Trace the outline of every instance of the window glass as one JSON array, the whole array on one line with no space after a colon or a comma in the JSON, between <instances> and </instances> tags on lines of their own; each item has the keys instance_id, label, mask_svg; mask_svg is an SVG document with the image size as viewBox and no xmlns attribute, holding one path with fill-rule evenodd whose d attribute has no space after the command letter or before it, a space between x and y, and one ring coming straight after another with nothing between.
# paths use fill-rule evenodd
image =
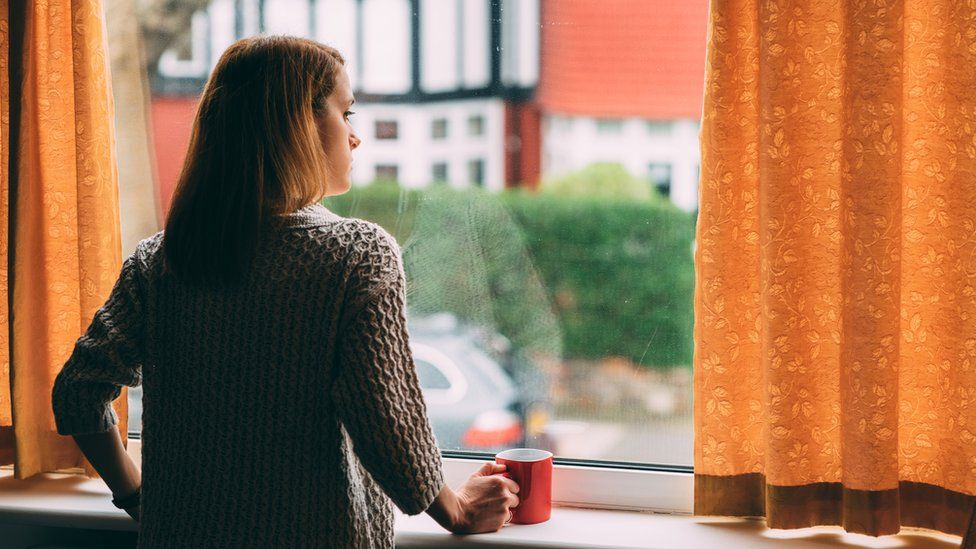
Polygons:
<instances>
[{"instance_id":1,"label":"window glass","mask_svg":"<svg viewBox=\"0 0 976 549\"><path fill-rule=\"evenodd\" d=\"M665 197L670 197L671 193L671 165L667 163L652 163L649 167L649 178L656 191Z\"/></svg>"},{"instance_id":2,"label":"window glass","mask_svg":"<svg viewBox=\"0 0 976 549\"><path fill-rule=\"evenodd\" d=\"M449 181L448 172L448 164L444 162L437 162L432 165L431 174L432 172L432 181L435 183L445 183Z\"/></svg>"},{"instance_id":3,"label":"window glass","mask_svg":"<svg viewBox=\"0 0 976 549\"><path fill-rule=\"evenodd\" d=\"M468 162L468 176L469 182L479 187L484 186L484 160L480 159L473 159Z\"/></svg>"},{"instance_id":4,"label":"window glass","mask_svg":"<svg viewBox=\"0 0 976 549\"><path fill-rule=\"evenodd\" d=\"M375 180L378 182L386 182L395 183L399 181L399 167L394 164L377 164L375 168Z\"/></svg>"},{"instance_id":5,"label":"window glass","mask_svg":"<svg viewBox=\"0 0 976 549\"><path fill-rule=\"evenodd\" d=\"M482 136L484 133L484 128L485 120L483 116L479 115L473 115L468 118L468 135L473 137Z\"/></svg>"},{"instance_id":6,"label":"window glass","mask_svg":"<svg viewBox=\"0 0 976 549\"><path fill-rule=\"evenodd\" d=\"M530 445L553 450L558 457L676 465L692 464L692 371L693 251L699 157L698 131L704 78L707 0L627 2L596 0L464 0L464 17L445 17L440 25L425 25L431 14L412 14L439 4L406 0L143 0L142 43L133 43L124 21L109 18L124 237L131 245L159 229L181 169L200 92L220 54L237 39L260 34L300 34L339 48L357 100L352 120L364 142L353 154L353 189L324 203L337 214L375 221L393 234L402 245L411 340L427 350L415 356L427 394L431 423L443 450L488 450ZM133 430L139 430L139 391L130 391ZM436 370L438 352L456 368ZM135 193L139 181L154 181L154 187ZM451 44L448 54L435 45Z\"/></svg>"},{"instance_id":7,"label":"window glass","mask_svg":"<svg viewBox=\"0 0 976 549\"><path fill-rule=\"evenodd\" d=\"M448 131L448 123L447 119L441 118L437 118L432 121L431 128L431 138L437 140L446 139Z\"/></svg>"},{"instance_id":8,"label":"window glass","mask_svg":"<svg viewBox=\"0 0 976 549\"><path fill-rule=\"evenodd\" d=\"M622 132L623 128L623 121L619 119L601 119L597 121L597 132L603 134L618 134Z\"/></svg>"},{"instance_id":9,"label":"window glass","mask_svg":"<svg viewBox=\"0 0 976 549\"><path fill-rule=\"evenodd\" d=\"M398 125L397 121L387 120L379 120L375 122L375 135L378 140L394 140L398 138Z\"/></svg>"},{"instance_id":10,"label":"window glass","mask_svg":"<svg viewBox=\"0 0 976 549\"><path fill-rule=\"evenodd\" d=\"M648 134L660 136L669 136L671 133L671 122L662 120L649 120L647 123Z\"/></svg>"}]
</instances>

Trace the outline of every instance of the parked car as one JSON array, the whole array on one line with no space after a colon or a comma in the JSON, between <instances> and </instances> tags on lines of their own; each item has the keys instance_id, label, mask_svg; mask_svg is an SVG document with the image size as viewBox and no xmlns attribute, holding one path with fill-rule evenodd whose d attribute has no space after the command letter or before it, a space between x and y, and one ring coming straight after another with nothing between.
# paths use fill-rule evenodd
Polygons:
<instances>
[{"instance_id":1,"label":"parked car","mask_svg":"<svg viewBox=\"0 0 976 549\"><path fill-rule=\"evenodd\" d=\"M412 317L408 321L412 351L432 426L441 449L492 452L511 447L529 446L551 449L552 445L543 431L548 418L548 408L544 398L545 392L527 375L518 376L531 366L516 357L506 339L496 333L463 325L453 315L440 314L427 317Z\"/></svg>"}]
</instances>

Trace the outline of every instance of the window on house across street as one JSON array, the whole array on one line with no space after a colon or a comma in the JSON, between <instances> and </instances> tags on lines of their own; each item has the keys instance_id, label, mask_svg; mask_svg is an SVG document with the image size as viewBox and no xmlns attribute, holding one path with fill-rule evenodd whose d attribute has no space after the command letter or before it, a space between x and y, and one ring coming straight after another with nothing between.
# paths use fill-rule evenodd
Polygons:
<instances>
[{"instance_id":1,"label":"window on house across street","mask_svg":"<svg viewBox=\"0 0 976 549\"><path fill-rule=\"evenodd\" d=\"M671 165L666 163L650 163L648 171L648 176L654 189L660 194L665 197L670 197L671 193Z\"/></svg>"},{"instance_id":2,"label":"window on house across street","mask_svg":"<svg viewBox=\"0 0 976 549\"><path fill-rule=\"evenodd\" d=\"M398 122L393 120L379 120L375 122L375 137L379 140L394 140L398 139Z\"/></svg>"},{"instance_id":3,"label":"window on house across street","mask_svg":"<svg viewBox=\"0 0 976 549\"><path fill-rule=\"evenodd\" d=\"M448 174L448 164L444 162L437 162L432 165L431 173L432 177L432 181L436 183L445 183L449 181Z\"/></svg>"},{"instance_id":4,"label":"window on house across street","mask_svg":"<svg viewBox=\"0 0 976 549\"><path fill-rule=\"evenodd\" d=\"M468 131L468 135L474 137L482 136L484 133L484 129L485 121L483 116L479 115L474 115L469 117L467 123Z\"/></svg>"},{"instance_id":5,"label":"window on house across street","mask_svg":"<svg viewBox=\"0 0 976 549\"><path fill-rule=\"evenodd\" d=\"M443 118L433 119L431 126L431 135L432 139L439 140L446 139L448 135L448 120Z\"/></svg>"},{"instance_id":6,"label":"window on house across street","mask_svg":"<svg viewBox=\"0 0 976 549\"><path fill-rule=\"evenodd\" d=\"M375 168L375 181L391 182L395 182L399 181L399 167L394 164L377 164Z\"/></svg>"},{"instance_id":7,"label":"window on house across street","mask_svg":"<svg viewBox=\"0 0 976 549\"><path fill-rule=\"evenodd\" d=\"M647 128L649 134L657 136L670 136L672 124L668 121L658 120L648 120L646 124Z\"/></svg>"},{"instance_id":8,"label":"window on house across street","mask_svg":"<svg viewBox=\"0 0 976 549\"><path fill-rule=\"evenodd\" d=\"M601 134L620 134L623 130L623 121L619 119L601 119L597 121L597 131Z\"/></svg>"},{"instance_id":9,"label":"window on house across street","mask_svg":"<svg viewBox=\"0 0 976 549\"><path fill-rule=\"evenodd\" d=\"M485 185L484 176L485 164L483 159L473 159L468 162L468 176L469 182L476 186L481 187Z\"/></svg>"}]
</instances>

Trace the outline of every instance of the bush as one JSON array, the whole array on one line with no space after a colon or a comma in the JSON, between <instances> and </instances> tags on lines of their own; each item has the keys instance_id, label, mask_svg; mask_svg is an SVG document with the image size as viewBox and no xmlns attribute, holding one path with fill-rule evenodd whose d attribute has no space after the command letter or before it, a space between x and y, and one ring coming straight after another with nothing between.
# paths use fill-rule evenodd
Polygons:
<instances>
[{"instance_id":1,"label":"bush","mask_svg":"<svg viewBox=\"0 0 976 549\"><path fill-rule=\"evenodd\" d=\"M594 163L581 170L561 177L548 179L542 183L542 193L572 198L597 199L601 198L634 201L649 201L662 204L667 201L654 188L649 180L634 177L620 163Z\"/></svg>"},{"instance_id":2,"label":"bush","mask_svg":"<svg viewBox=\"0 0 976 549\"><path fill-rule=\"evenodd\" d=\"M371 185L328 200L326 205L338 214L373 220L391 232L401 242L408 279L408 304L418 314L449 311L475 324L496 329L514 342L517 349L570 359L621 356L643 365L660 366L691 364L694 273L691 252L693 229L691 216L662 201L590 197L516 191L490 193L476 189L460 191L445 189L406 190L392 185Z\"/></svg>"}]
</instances>

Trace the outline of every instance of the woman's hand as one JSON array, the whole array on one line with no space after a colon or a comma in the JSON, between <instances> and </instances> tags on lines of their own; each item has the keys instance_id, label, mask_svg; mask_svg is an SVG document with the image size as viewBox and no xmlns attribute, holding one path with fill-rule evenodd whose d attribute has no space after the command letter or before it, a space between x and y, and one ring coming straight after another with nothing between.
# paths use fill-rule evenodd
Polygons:
<instances>
[{"instance_id":1,"label":"woman's hand","mask_svg":"<svg viewBox=\"0 0 976 549\"><path fill-rule=\"evenodd\" d=\"M141 521L140 520L141 512L141 505L137 505L130 508L124 510L127 514L137 522Z\"/></svg>"},{"instance_id":2,"label":"woman's hand","mask_svg":"<svg viewBox=\"0 0 976 549\"><path fill-rule=\"evenodd\" d=\"M505 465L487 462L463 484L457 492L459 510L457 523L449 530L457 534L469 534L498 531L510 518L510 509L519 505L518 493L519 487L513 480L501 475L507 470Z\"/></svg>"}]
</instances>

